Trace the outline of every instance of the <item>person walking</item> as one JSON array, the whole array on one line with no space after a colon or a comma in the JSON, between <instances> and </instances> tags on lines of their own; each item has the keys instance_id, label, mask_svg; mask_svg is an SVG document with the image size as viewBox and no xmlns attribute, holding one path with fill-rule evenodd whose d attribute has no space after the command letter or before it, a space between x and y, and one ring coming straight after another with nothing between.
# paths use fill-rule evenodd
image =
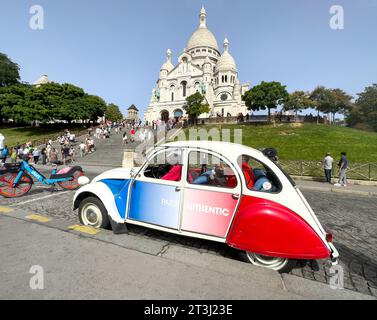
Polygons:
<instances>
[{"instance_id":1,"label":"person walking","mask_svg":"<svg viewBox=\"0 0 377 320\"><path fill-rule=\"evenodd\" d=\"M85 154L86 145L85 145L83 141L82 140L79 146L80 153L80 157L83 158Z\"/></svg>"},{"instance_id":2,"label":"person walking","mask_svg":"<svg viewBox=\"0 0 377 320\"><path fill-rule=\"evenodd\" d=\"M47 163L47 151L46 147L43 147L41 151L42 161L42 165L46 165Z\"/></svg>"},{"instance_id":3,"label":"person walking","mask_svg":"<svg viewBox=\"0 0 377 320\"><path fill-rule=\"evenodd\" d=\"M6 159L7 159L9 153L7 145L5 145L2 150L1 153L1 158L4 164L6 163Z\"/></svg>"},{"instance_id":4,"label":"person walking","mask_svg":"<svg viewBox=\"0 0 377 320\"><path fill-rule=\"evenodd\" d=\"M349 164L347 157L346 152L342 152L341 154L341 158L338 165L339 169L339 179L338 183L335 184L335 186L341 186L346 187L347 185L347 171Z\"/></svg>"},{"instance_id":5,"label":"person walking","mask_svg":"<svg viewBox=\"0 0 377 320\"><path fill-rule=\"evenodd\" d=\"M59 162L58 157L58 153L56 149L54 148L52 148L50 152L50 163L53 164L58 164Z\"/></svg>"},{"instance_id":6,"label":"person walking","mask_svg":"<svg viewBox=\"0 0 377 320\"><path fill-rule=\"evenodd\" d=\"M39 148L35 148L32 153L34 161L34 164L37 164L39 160L40 153L38 149Z\"/></svg>"},{"instance_id":7,"label":"person walking","mask_svg":"<svg viewBox=\"0 0 377 320\"><path fill-rule=\"evenodd\" d=\"M10 155L11 163L16 163L17 161L17 153L18 151L16 147L15 146L12 150L11 157Z\"/></svg>"},{"instance_id":8,"label":"person walking","mask_svg":"<svg viewBox=\"0 0 377 320\"><path fill-rule=\"evenodd\" d=\"M131 143L133 143L135 140L135 133L136 133L134 128L133 126L130 132L131 137L130 141L131 139Z\"/></svg>"},{"instance_id":9,"label":"person walking","mask_svg":"<svg viewBox=\"0 0 377 320\"><path fill-rule=\"evenodd\" d=\"M324 167L324 171L326 180L326 182L331 183L332 175L332 171L334 159L331 157L330 153L327 153L325 158L324 158L322 162Z\"/></svg>"}]
</instances>

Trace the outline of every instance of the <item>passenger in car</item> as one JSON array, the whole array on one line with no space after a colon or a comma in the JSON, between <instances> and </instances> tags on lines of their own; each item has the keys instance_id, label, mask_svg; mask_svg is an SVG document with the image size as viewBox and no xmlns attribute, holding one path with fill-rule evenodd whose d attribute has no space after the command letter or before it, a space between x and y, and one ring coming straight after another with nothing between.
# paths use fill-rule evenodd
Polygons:
<instances>
[{"instance_id":1,"label":"passenger in car","mask_svg":"<svg viewBox=\"0 0 377 320\"><path fill-rule=\"evenodd\" d=\"M202 174L197 178L194 180L193 184L200 185L210 185L208 184L214 185L220 187L226 187L227 185L227 180L225 175L224 174L224 168L222 164L217 164L213 169Z\"/></svg>"},{"instance_id":2,"label":"passenger in car","mask_svg":"<svg viewBox=\"0 0 377 320\"><path fill-rule=\"evenodd\" d=\"M273 184L272 183L268 178L266 174L263 170L257 168L253 170L254 178L254 185L252 189L252 190L256 191L269 192L273 192L274 190Z\"/></svg>"}]
</instances>

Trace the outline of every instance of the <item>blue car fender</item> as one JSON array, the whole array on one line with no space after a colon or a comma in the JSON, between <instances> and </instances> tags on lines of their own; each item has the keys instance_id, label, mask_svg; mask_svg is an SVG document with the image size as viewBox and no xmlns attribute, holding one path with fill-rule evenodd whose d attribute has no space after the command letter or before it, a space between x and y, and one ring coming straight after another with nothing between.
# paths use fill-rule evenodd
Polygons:
<instances>
[{"instance_id":1,"label":"blue car fender","mask_svg":"<svg viewBox=\"0 0 377 320\"><path fill-rule=\"evenodd\" d=\"M88 197L93 196L99 198L105 207L109 216L114 222L119 223L124 223L125 219L121 217L116 202L114 194L111 190L105 183L101 182L95 182L82 187L76 192L74 196L73 203L74 204L73 209L76 210L79 206L82 200Z\"/></svg>"}]
</instances>

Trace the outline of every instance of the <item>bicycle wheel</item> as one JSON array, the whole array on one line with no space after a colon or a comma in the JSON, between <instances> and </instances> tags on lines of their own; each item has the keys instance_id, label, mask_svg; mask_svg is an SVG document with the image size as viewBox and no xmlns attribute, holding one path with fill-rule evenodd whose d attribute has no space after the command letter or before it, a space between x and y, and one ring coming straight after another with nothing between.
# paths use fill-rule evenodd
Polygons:
<instances>
[{"instance_id":1,"label":"bicycle wheel","mask_svg":"<svg viewBox=\"0 0 377 320\"><path fill-rule=\"evenodd\" d=\"M18 173L9 173L9 172L0 176L0 195L1 195L7 198L13 198L20 197L24 195L29 192L32 186L32 182L31 178L27 175L23 175L16 186L16 187L13 188L13 184L15 180L18 175Z\"/></svg>"},{"instance_id":2,"label":"bicycle wheel","mask_svg":"<svg viewBox=\"0 0 377 320\"><path fill-rule=\"evenodd\" d=\"M81 171L75 171L72 177L73 179L68 181L60 182L58 182L58 185L62 188L68 190L74 190L80 187L79 183L78 182L79 177L83 176L85 172Z\"/></svg>"}]
</instances>

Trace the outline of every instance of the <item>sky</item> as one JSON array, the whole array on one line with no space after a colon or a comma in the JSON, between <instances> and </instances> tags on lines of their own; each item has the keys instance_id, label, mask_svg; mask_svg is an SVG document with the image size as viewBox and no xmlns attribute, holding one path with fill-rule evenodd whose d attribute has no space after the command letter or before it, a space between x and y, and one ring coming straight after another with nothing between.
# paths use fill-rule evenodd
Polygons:
<instances>
[{"instance_id":1,"label":"sky","mask_svg":"<svg viewBox=\"0 0 377 320\"><path fill-rule=\"evenodd\" d=\"M124 113L131 104L135 104L142 112L147 108L152 91L158 78L160 67L166 60L166 49L171 48L175 65L179 55L186 46L191 35L199 26L199 12L203 3L207 11L207 26L214 33L221 49L225 35L229 40L231 53L236 61L241 83L248 82L253 86L263 81L278 81L287 86L289 93L298 90L312 90L320 84L330 88L340 88L354 96L367 86L377 82L377 0L179 0L0 0L0 52L4 53L20 66L21 81L32 83L45 73L51 81L62 83L68 82L83 88L86 92L100 96L107 102L119 105ZM33 30L30 26L30 8L34 5L42 6L44 13L44 30ZM334 5L341 5L344 11L344 29L335 30L330 27L330 8Z\"/></svg>"}]
</instances>

